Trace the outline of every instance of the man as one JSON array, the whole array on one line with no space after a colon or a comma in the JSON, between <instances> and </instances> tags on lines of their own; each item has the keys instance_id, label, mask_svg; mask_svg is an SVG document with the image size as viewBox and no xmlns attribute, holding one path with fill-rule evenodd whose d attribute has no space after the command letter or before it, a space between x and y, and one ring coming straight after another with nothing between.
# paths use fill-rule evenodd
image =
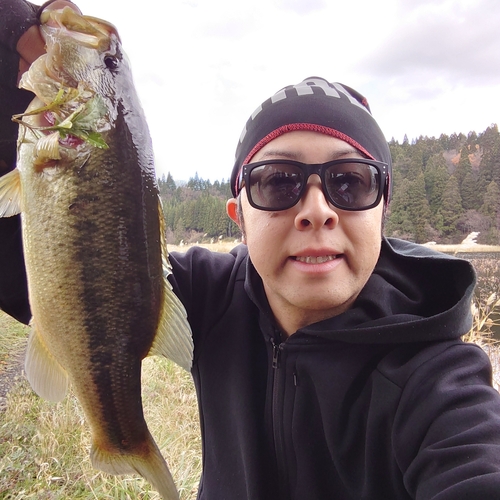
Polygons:
<instances>
[{"instance_id":1,"label":"man","mask_svg":"<svg viewBox=\"0 0 500 500\"><path fill-rule=\"evenodd\" d=\"M487 357L477 346L465 344L459 338L470 329L470 302L475 280L471 265L404 242L382 238L383 217L391 194L391 162L387 144L362 95L345 86L314 77L276 92L251 115L239 142L231 178L234 198L227 202L228 215L241 226L245 242L228 254L215 254L200 248L171 256L174 289L186 307L196 346L192 372L198 395L203 442L203 471L198 498L204 500L241 499L264 500L383 499L496 499L500 490L500 397L491 386L491 367ZM8 298L4 277L0 272L0 290ZM9 312L8 299L2 306Z\"/></svg>"}]
</instances>

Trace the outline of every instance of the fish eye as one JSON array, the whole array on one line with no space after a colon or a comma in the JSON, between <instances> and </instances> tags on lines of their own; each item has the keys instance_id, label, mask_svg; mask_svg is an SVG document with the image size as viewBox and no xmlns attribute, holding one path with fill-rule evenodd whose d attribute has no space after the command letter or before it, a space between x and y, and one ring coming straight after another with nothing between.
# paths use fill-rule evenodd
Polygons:
<instances>
[{"instance_id":1,"label":"fish eye","mask_svg":"<svg viewBox=\"0 0 500 500\"><path fill-rule=\"evenodd\" d=\"M109 55L108 55L104 57L104 62L107 68L111 70L117 69L119 62L117 58L117 57Z\"/></svg>"}]
</instances>

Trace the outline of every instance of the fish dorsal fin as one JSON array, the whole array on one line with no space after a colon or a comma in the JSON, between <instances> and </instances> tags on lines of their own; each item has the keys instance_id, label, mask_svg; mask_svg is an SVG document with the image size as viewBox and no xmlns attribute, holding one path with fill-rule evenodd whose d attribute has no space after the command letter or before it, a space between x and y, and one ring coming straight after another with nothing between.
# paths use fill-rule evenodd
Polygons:
<instances>
[{"instance_id":1,"label":"fish dorsal fin","mask_svg":"<svg viewBox=\"0 0 500 500\"><path fill-rule=\"evenodd\" d=\"M50 401L57 402L62 400L66 395L68 388L68 377L67 373L48 349L43 340L34 323L33 324L28 343L25 361L25 369L27 378L34 391L41 397Z\"/></svg>"},{"instance_id":2,"label":"fish dorsal fin","mask_svg":"<svg viewBox=\"0 0 500 500\"><path fill-rule=\"evenodd\" d=\"M0 217L9 217L21 213L21 183L19 169L15 169L0 177Z\"/></svg>"},{"instance_id":3,"label":"fish dorsal fin","mask_svg":"<svg viewBox=\"0 0 500 500\"><path fill-rule=\"evenodd\" d=\"M187 320L187 314L183 305L174 292L170 283L166 277L172 273L172 269L168 257L168 253L165 238L165 224L161 207L159 203L159 209L160 225L162 244L162 254L164 277L164 297L159 326L151 349L148 355L162 355L172 360L180 366L189 371L192 365L193 353L193 344L191 328Z\"/></svg>"}]
</instances>

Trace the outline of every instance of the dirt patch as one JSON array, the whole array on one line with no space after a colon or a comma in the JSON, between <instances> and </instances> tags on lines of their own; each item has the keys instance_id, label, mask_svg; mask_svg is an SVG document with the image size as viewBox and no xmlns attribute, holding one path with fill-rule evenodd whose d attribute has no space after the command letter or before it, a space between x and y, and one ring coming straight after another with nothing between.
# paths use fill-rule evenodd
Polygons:
<instances>
[{"instance_id":1,"label":"dirt patch","mask_svg":"<svg viewBox=\"0 0 500 500\"><path fill-rule=\"evenodd\" d=\"M0 412L5 411L7 400L7 396L9 392L23 376L25 352L25 348L11 355L7 359L2 361L0 365Z\"/></svg>"}]
</instances>

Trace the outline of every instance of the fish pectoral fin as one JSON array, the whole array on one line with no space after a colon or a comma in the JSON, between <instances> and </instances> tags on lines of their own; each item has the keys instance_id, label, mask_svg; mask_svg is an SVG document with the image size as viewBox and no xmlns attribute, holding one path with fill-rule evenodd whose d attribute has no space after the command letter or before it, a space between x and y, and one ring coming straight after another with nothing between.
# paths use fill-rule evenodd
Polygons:
<instances>
[{"instance_id":1,"label":"fish pectoral fin","mask_svg":"<svg viewBox=\"0 0 500 500\"><path fill-rule=\"evenodd\" d=\"M161 245L164 280L164 297L162 310L158 327L154 341L148 355L162 355L170 359L189 372L192 365L193 353L194 347L191 329L187 319L187 314L183 305L179 299L175 294L170 283L167 278L172 272L172 268L168 258L168 253L165 236L166 232L165 227L165 223L160 199L158 199L158 214L160 222L160 231L162 236Z\"/></svg>"},{"instance_id":2,"label":"fish pectoral fin","mask_svg":"<svg viewBox=\"0 0 500 500\"><path fill-rule=\"evenodd\" d=\"M17 168L0 177L0 217L9 217L21 213L21 183L19 170Z\"/></svg>"},{"instance_id":3,"label":"fish pectoral fin","mask_svg":"<svg viewBox=\"0 0 500 500\"><path fill-rule=\"evenodd\" d=\"M148 355L162 355L170 359L189 372L192 365L193 353L194 347L191 329L187 319L187 314L183 305L174 292L171 285L165 277L164 302L159 326L152 346Z\"/></svg>"},{"instance_id":4,"label":"fish pectoral fin","mask_svg":"<svg viewBox=\"0 0 500 500\"><path fill-rule=\"evenodd\" d=\"M63 400L68 390L68 376L66 371L59 363L47 347L44 342L42 337L36 328L33 321L31 333L29 337L25 361L25 370L28 381L35 392L41 397L50 401L57 402Z\"/></svg>"},{"instance_id":5,"label":"fish pectoral fin","mask_svg":"<svg viewBox=\"0 0 500 500\"><path fill-rule=\"evenodd\" d=\"M128 452L124 452L124 450L108 451L101 447L95 442L93 443L90 455L92 464L95 468L107 473L115 475L139 473L145 480L149 481L165 500L178 500L179 497L176 486L169 469L164 459L150 434L142 449L140 453Z\"/></svg>"}]
</instances>

